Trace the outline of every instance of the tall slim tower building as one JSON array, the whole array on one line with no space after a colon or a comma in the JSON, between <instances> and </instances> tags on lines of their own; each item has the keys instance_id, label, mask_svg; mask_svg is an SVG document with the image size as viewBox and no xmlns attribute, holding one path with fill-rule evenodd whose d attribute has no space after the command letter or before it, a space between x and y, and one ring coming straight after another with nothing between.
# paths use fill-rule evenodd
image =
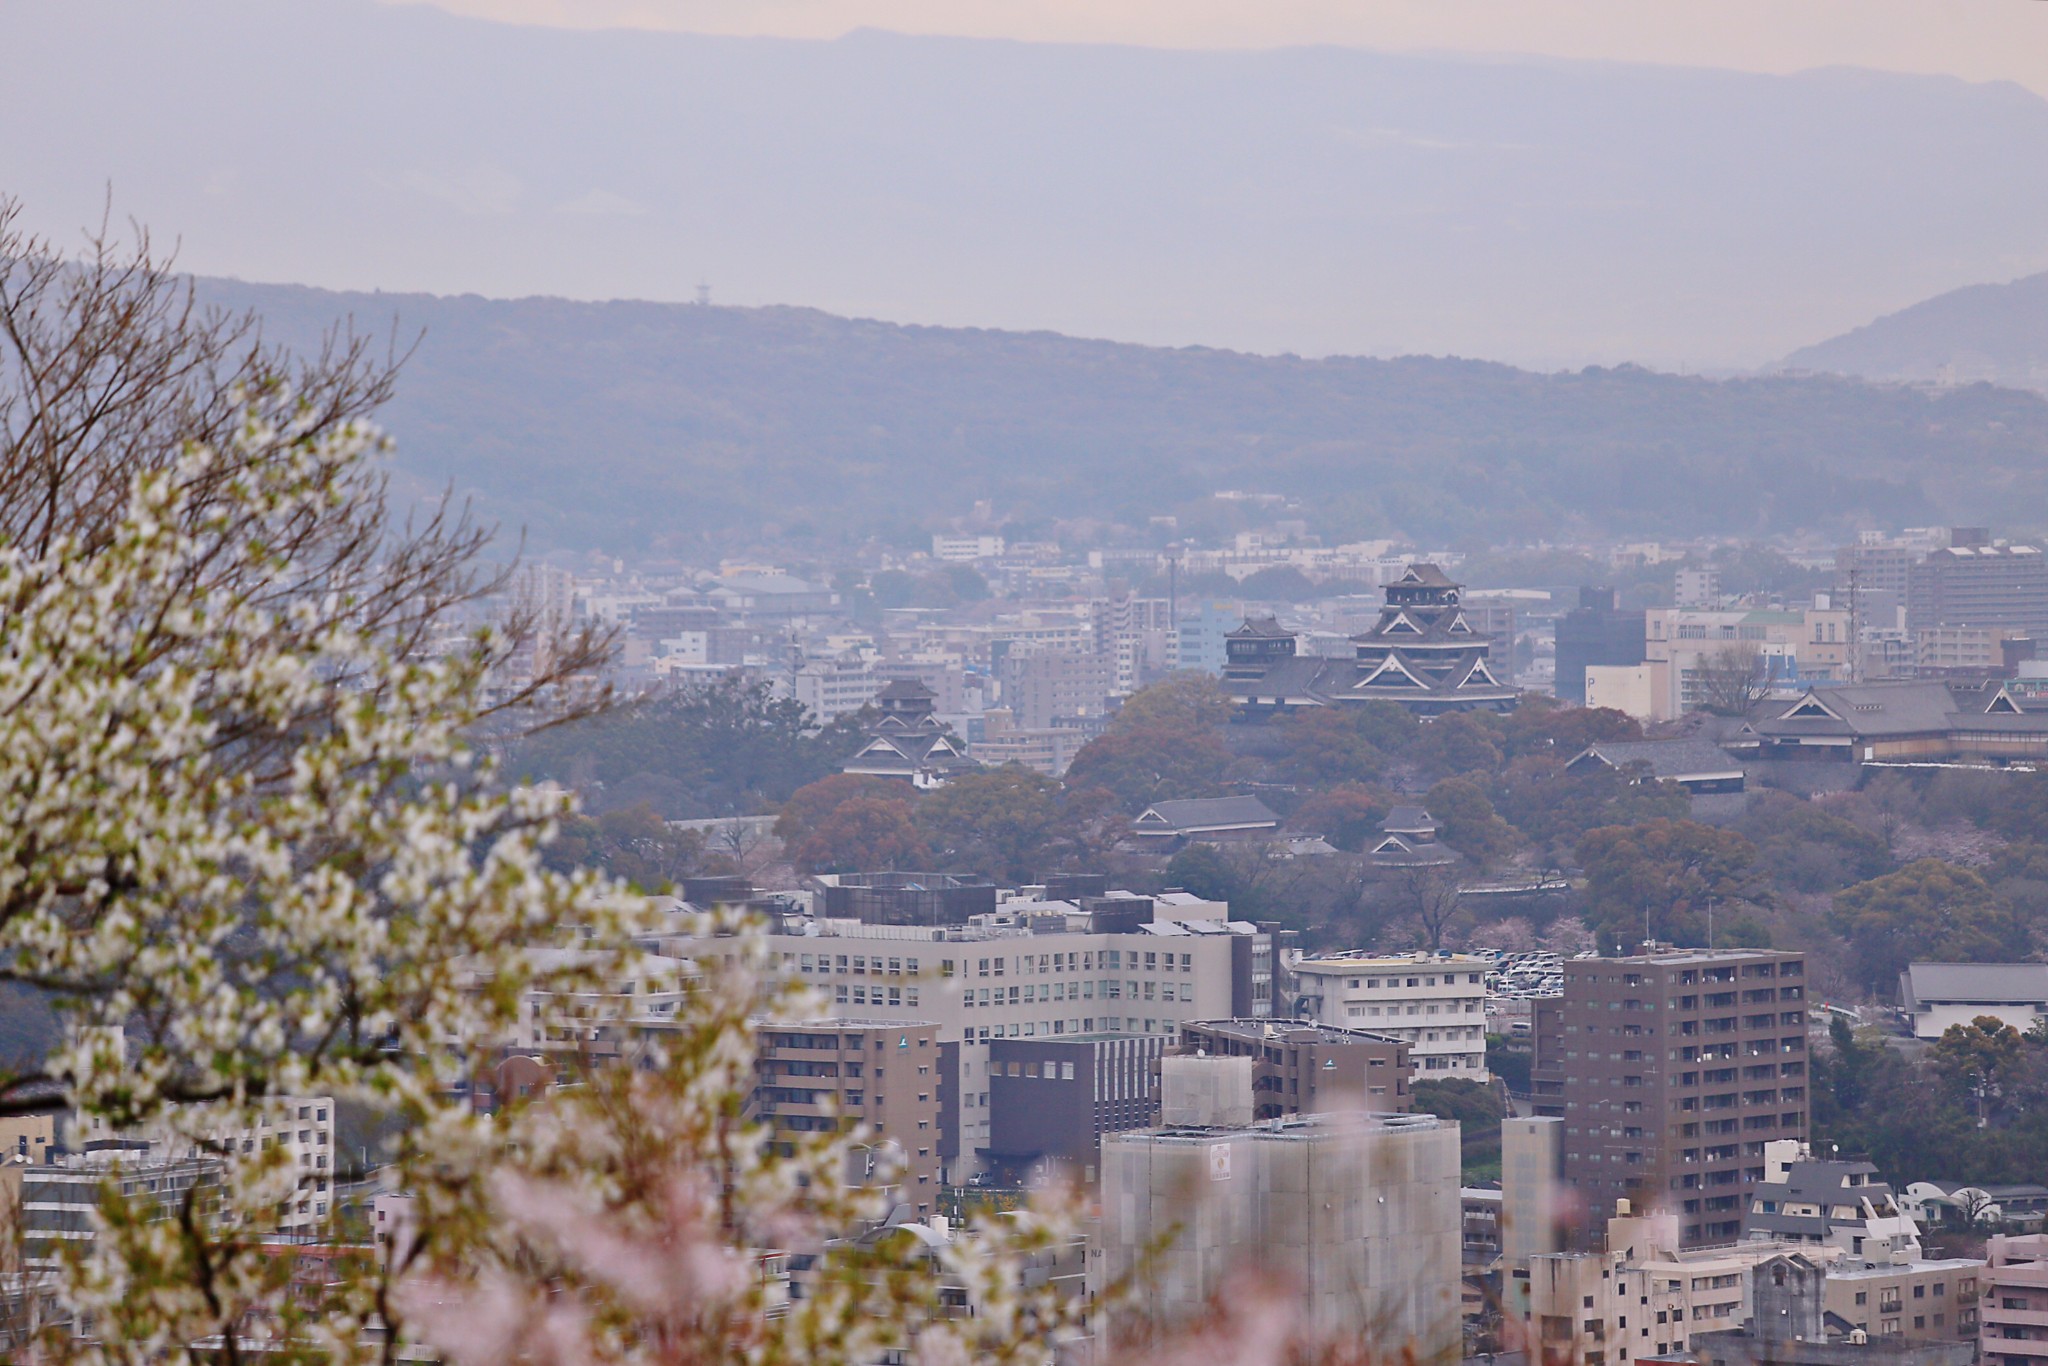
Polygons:
<instances>
[{"instance_id":1,"label":"tall slim tower building","mask_svg":"<svg viewBox=\"0 0 2048 1366\"><path fill-rule=\"evenodd\" d=\"M1650 946L1640 956L1567 962L1562 997L1536 1004L1536 1113L1563 1119L1563 1179L1586 1228L1596 1230L1624 1197L1640 1212L1667 1211L1677 1216L1683 1247L1735 1242L1752 1189L1765 1180L1765 1144L1776 1139L1807 1137L1809 1129L1807 1013L1803 954L1760 950L1704 950Z\"/></svg>"}]
</instances>

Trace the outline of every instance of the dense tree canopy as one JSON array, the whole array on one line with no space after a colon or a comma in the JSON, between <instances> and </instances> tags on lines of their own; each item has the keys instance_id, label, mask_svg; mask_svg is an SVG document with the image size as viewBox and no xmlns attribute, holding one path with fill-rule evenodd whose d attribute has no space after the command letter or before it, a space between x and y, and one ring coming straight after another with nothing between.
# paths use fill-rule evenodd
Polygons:
<instances>
[{"instance_id":1,"label":"dense tree canopy","mask_svg":"<svg viewBox=\"0 0 2048 1366\"><path fill-rule=\"evenodd\" d=\"M1579 844L1578 857L1586 872L1586 919L1606 948L1639 943L1646 927L1652 937L1675 944L1697 945L1707 943L1709 906L1713 906L1723 928L1729 928L1745 903L1763 904L1773 895L1766 876L1758 866L1755 846L1738 834L1691 821L1658 818L1633 826L1607 827L1591 831Z\"/></svg>"},{"instance_id":2,"label":"dense tree canopy","mask_svg":"<svg viewBox=\"0 0 2048 1366\"><path fill-rule=\"evenodd\" d=\"M1906 964L1915 961L2009 961L2022 955L2027 945L2027 928L1974 871L1928 857L1892 873L1848 887L1835 895L1829 919L1847 942L1860 980L1878 994L1891 995Z\"/></svg>"},{"instance_id":3,"label":"dense tree canopy","mask_svg":"<svg viewBox=\"0 0 2048 1366\"><path fill-rule=\"evenodd\" d=\"M612 712L548 730L516 746L508 765L524 778L556 780L583 792L593 809L645 803L667 820L774 812L795 790L834 771L860 744L859 718L848 714L821 728L798 701L776 697L766 681L746 681L736 673L656 696Z\"/></svg>"}]
</instances>

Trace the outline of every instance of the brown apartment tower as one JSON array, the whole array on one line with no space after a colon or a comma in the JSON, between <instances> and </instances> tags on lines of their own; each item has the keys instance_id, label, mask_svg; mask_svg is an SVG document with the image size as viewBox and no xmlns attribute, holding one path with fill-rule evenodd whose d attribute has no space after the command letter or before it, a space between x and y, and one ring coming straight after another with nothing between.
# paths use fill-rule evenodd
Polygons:
<instances>
[{"instance_id":1,"label":"brown apartment tower","mask_svg":"<svg viewBox=\"0 0 2048 1366\"><path fill-rule=\"evenodd\" d=\"M1677 1215L1684 1247L1736 1242L1751 1190L1765 1178L1764 1144L1774 1139L1807 1138L1809 1131L1807 1010L1803 954L1759 950L1690 950L1651 945L1640 956L1567 961L1562 996L1535 1004L1535 1113L1563 1119L1563 1180L1578 1198L1584 1237L1596 1237L1618 1199L1628 1199L1637 1211L1666 1210Z\"/></svg>"}]
</instances>

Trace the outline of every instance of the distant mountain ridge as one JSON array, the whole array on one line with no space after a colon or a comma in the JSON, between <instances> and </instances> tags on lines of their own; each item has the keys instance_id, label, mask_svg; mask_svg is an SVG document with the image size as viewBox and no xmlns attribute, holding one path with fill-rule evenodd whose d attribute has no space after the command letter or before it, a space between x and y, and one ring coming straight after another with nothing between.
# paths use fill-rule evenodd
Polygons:
<instances>
[{"instance_id":1,"label":"distant mountain ridge","mask_svg":"<svg viewBox=\"0 0 2048 1366\"><path fill-rule=\"evenodd\" d=\"M179 240L191 271L356 288L688 300L707 281L720 302L798 301L838 314L1312 355L1462 354L1542 369L1636 362L1683 370L1751 368L1914 298L2048 264L2048 175L2048 101L2016 85L1831 67L1783 76L1679 67L1308 47L1214 52L858 33L828 42L525 27L365 0L12 0L0 6L0 51L24 55L0 82L1 191L21 196L34 223L70 244L105 204Z\"/></svg>"},{"instance_id":2,"label":"distant mountain ridge","mask_svg":"<svg viewBox=\"0 0 2048 1366\"><path fill-rule=\"evenodd\" d=\"M305 349L343 315L366 331L425 332L387 414L405 486L424 493L448 482L538 549L690 550L762 529L841 545L881 533L904 543L983 498L1022 518L1130 521L1173 511L1198 528L1219 489L1267 490L1301 497L1313 531L1334 537L1404 536L1467 547L1583 535L1752 535L1959 520L2004 524L2048 495L2048 400L1986 385L1939 394L1828 377L1697 378L1624 367L1548 375L1448 357L1302 359L1088 341L1047 333L900 326L802 309L344 293L203 279L205 300L261 313L270 338Z\"/></svg>"},{"instance_id":3,"label":"distant mountain ridge","mask_svg":"<svg viewBox=\"0 0 2048 1366\"><path fill-rule=\"evenodd\" d=\"M1836 337L1791 353L1781 364L1785 369L1819 371L1876 379L1955 383L1987 382L2048 393L2048 271L2000 284L1973 285L1947 292Z\"/></svg>"}]
</instances>

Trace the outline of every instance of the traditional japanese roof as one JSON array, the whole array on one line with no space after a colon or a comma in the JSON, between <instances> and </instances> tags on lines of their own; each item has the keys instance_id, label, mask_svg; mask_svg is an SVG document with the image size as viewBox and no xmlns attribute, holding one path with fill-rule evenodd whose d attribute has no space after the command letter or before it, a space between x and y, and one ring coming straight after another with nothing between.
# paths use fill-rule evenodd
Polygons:
<instances>
[{"instance_id":1,"label":"traditional japanese roof","mask_svg":"<svg viewBox=\"0 0 2048 1366\"><path fill-rule=\"evenodd\" d=\"M1381 824L1381 829L1386 832L1400 834L1426 834L1434 837L1438 825L1424 807L1417 805L1398 805L1391 809Z\"/></svg>"},{"instance_id":2,"label":"traditional japanese roof","mask_svg":"<svg viewBox=\"0 0 2048 1366\"><path fill-rule=\"evenodd\" d=\"M1566 764L1567 769L1583 764L1600 763L1619 770L1627 770L1638 766L1652 778L1681 782L1716 780L1744 777L1744 768L1712 742L1698 737L1653 741L1600 742L1589 747Z\"/></svg>"},{"instance_id":3,"label":"traditional japanese roof","mask_svg":"<svg viewBox=\"0 0 2048 1366\"><path fill-rule=\"evenodd\" d=\"M1450 578L1433 562L1417 562L1409 565L1401 577L1396 582L1404 584L1413 584L1425 586L1453 588L1462 586Z\"/></svg>"},{"instance_id":4,"label":"traditional japanese roof","mask_svg":"<svg viewBox=\"0 0 2048 1366\"><path fill-rule=\"evenodd\" d=\"M1172 834L1181 835L1232 830L1277 828L1279 817L1254 796L1236 796L1219 798L1169 800L1153 804L1133 822L1134 832L1148 834Z\"/></svg>"},{"instance_id":5,"label":"traditional japanese roof","mask_svg":"<svg viewBox=\"0 0 2048 1366\"><path fill-rule=\"evenodd\" d=\"M926 684L916 678L899 678L890 681L880 689L876 696L877 700L910 700L935 699L936 695Z\"/></svg>"},{"instance_id":6,"label":"traditional japanese roof","mask_svg":"<svg viewBox=\"0 0 2048 1366\"><path fill-rule=\"evenodd\" d=\"M2037 1005L2048 1004L2048 963L1911 963L1900 978L1901 1000L1906 1010L1914 1011L1931 1004L1982 1004Z\"/></svg>"},{"instance_id":7,"label":"traditional japanese roof","mask_svg":"<svg viewBox=\"0 0 2048 1366\"><path fill-rule=\"evenodd\" d=\"M1240 626L1228 632L1226 638L1248 639L1291 638L1295 633L1283 629L1274 616L1247 617Z\"/></svg>"}]
</instances>

